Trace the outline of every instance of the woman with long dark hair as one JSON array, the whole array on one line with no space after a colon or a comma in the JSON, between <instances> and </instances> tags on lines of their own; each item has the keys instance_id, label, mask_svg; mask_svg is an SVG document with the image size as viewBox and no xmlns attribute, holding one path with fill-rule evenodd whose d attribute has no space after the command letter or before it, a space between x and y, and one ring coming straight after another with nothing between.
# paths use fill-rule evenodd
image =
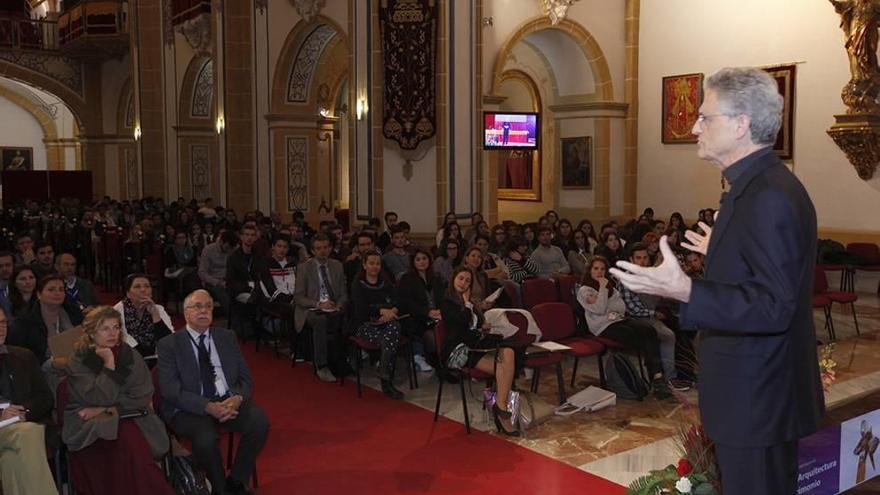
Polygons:
<instances>
[{"instance_id":1,"label":"woman with long dark hair","mask_svg":"<svg viewBox=\"0 0 880 495\"><path fill-rule=\"evenodd\" d=\"M509 396L516 370L516 358L514 350L508 347L500 347L492 351L481 351L475 350L495 345L480 345L484 340L484 331L490 327L484 320L482 309L472 299L473 272L464 265L454 271L452 281L441 303L440 307L447 335L440 352L441 362L445 364L453 350L460 344L465 344L471 349L468 353L467 367L474 368L494 376L497 389L496 400L492 410L496 426L499 432L509 435L517 435L511 420L511 413L507 408ZM497 344L497 340L489 338L488 341Z\"/></svg>"},{"instance_id":2,"label":"woman with long dark hair","mask_svg":"<svg viewBox=\"0 0 880 495\"><path fill-rule=\"evenodd\" d=\"M12 312L10 316L10 320L28 311L35 301L36 276L33 268L29 265L19 265L13 272L10 280L9 289L9 300L11 304Z\"/></svg>"},{"instance_id":3,"label":"woman with long dark hair","mask_svg":"<svg viewBox=\"0 0 880 495\"><path fill-rule=\"evenodd\" d=\"M450 237L445 239L441 245L436 259L433 264L433 270L435 274L439 276L445 286L450 282L452 273L455 267L461 264L464 253L462 248L462 244L456 239Z\"/></svg>"},{"instance_id":4,"label":"woman with long dark hair","mask_svg":"<svg viewBox=\"0 0 880 495\"><path fill-rule=\"evenodd\" d=\"M402 321L402 327L405 334L411 337L413 344L414 359L419 370L423 372L433 371L433 367L425 360L425 350L428 355L436 355L433 329L440 317L439 305L445 286L439 276L435 276L431 267L431 256L427 250L417 248L410 258L410 270L400 278L398 289L400 311L410 316Z\"/></svg>"}]
</instances>

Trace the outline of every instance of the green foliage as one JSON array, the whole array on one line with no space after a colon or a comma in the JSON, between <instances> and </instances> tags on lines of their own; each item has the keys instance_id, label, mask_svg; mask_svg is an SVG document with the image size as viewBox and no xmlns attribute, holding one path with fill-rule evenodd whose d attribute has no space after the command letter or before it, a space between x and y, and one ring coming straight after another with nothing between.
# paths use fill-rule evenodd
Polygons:
<instances>
[{"instance_id":1,"label":"green foliage","mask_svg":"<svg viewBox=\"0 0 880 495\"><path fill-rule=\"evenodd\" d=\"M714 487L711 483L706 482L702 482L693 489L693 493L696 495L718 495Z\"/></svg>"},{"instance_id":2,"label":"green foliage","mask_svg":"<svg viewBox=\"0 0 880 495\"><path fill-rule=\"evenodd\" d=\"M626 495L655 495L663 481L664 480L659 478L652 474L651 474L640 477L632 482L627 489Z\"/></svg>"}]
</instances>

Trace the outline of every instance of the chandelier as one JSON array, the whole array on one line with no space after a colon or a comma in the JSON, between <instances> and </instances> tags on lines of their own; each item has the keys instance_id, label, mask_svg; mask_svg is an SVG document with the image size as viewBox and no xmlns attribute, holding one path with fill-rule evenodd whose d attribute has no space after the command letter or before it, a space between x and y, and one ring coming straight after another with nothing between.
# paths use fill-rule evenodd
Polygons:
<instances>
[{"instance_id":1,"label":"chandelier","mask_svg":"<svg viewBox=\"0 0 880 495\"><path fill-rule=\"evenodd\" d=\"M565 18L568 8L579 0L541 0L543 14L549 16L552 24L555 25Z\"/></svg>"}]
</instances>

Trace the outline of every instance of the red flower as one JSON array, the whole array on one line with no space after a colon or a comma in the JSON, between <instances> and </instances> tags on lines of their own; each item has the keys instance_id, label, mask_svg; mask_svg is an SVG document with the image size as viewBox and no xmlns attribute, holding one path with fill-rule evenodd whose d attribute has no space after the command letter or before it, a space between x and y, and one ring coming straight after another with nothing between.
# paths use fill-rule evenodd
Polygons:
<instances>
[{"instance_id":1,"label":"red flower","mask_svg":"<svg viewBox=\"0 0 880 495\"><path fill-rule=\"evenodd\" d=\"M678 476L684 477L690 473L693 469L692 465L687 459L683 458L678 461L677 472Z\"/></svg>"}]
</instances>

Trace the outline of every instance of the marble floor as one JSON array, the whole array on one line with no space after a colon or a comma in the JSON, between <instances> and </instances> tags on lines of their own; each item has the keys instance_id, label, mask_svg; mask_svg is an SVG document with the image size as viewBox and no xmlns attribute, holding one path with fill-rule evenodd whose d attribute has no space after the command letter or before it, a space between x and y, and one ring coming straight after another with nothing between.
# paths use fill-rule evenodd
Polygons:
<instances>
[{"instance_id":1,"label":"marble floor","mask_svg":"<svg viewBox=\"0 0 880 495\"><path fill-rule=\"evenodd\" d=\"M621 400L613 407L593 413L580 413L566 417L554 417L530 430L524 438L503 437L508 440L591 473L624 485L651 469L659 469L678 460L674 438L678 427L697 418L696 391L690 391L678 396L676 401L659 401L648 399L642 402ZM859 298L855 306L860 332L857 336L851 310L835 305L833 315L837 337L833 356L837 363L837 380L826 394L828 412L880 390L880 296L877 292L878 276L859 275L856 288ZM420 373L420 387L416 390L407 389L405 378L399 377L399 386L406 394L406 400L433 412L437 394L438 381L432 374ZM494 428L487 413L481 407L483 384L472 382L465 385L472 428L493 433ZM569 386L571 362L566 362L564 368L567 390L569 394L593 384L598 385L598 372L595 358L580 361L574 391ZM440 410L442 415L455 421L464 422L458 385L445 385ZM549 404L558 402L555 374L549 371L542 374L538 395ZM822 312L818 311L816 315L817 338L827 340ZM369 371L364 378L366 386L378 388L378 380ZM524 378L518 383L521 389L529 389L529 380ZM829 283L835 288L838 282L829 273Z\"/></svg>"}]
</instances>

